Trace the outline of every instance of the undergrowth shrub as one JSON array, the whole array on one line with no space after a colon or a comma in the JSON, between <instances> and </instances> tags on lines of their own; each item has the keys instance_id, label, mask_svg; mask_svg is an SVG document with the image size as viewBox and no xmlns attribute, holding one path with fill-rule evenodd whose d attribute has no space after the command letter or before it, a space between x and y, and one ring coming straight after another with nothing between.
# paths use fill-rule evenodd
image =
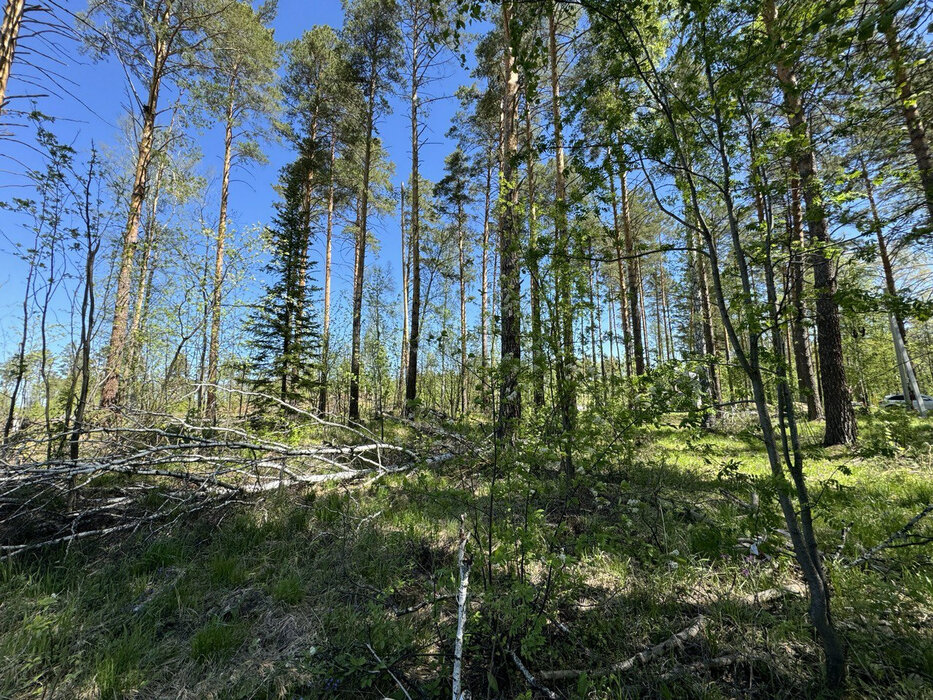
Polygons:
<instances>
[{"instance_id":1,"label":"undergrowth shrub","mask_svg":"<svg viewBox=\"0 0 933 700\"><path fill-rule=\"evenodd\" d=\"M905 410L889 409L869 414L866 419L860 432L859 443L859 453L865 457L872 457L876 456L893 457L907 448L916 437L915 431L912 426L911 415Z\"/></svg>"}]
</instances>

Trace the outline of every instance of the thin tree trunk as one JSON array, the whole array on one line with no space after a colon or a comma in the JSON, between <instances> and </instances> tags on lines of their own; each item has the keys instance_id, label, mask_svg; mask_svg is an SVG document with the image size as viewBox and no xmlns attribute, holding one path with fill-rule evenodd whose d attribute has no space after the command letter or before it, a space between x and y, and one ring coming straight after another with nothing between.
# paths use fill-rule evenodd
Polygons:
<instances>
[{"instance_id":1,"label":"thin tree trunk","mask_svg":"<svg viewBox=\"0 0 933 700\"><path fill-rule=\"evenodd\" d=\"M709 370L710 392L712 401L715 405L722 403L722 392L719 371L716 360L717 348L715 336L713 331L712 312L709 290L706 273L706 263L702 256L697 255L697 263L698 281L699 285L703 335L705 348Z\"/></svg>"},{"instance_id":2,"label":"thin tree trunk","mask_svg":"<svg viewBox=\"0 0 933 700\"><path fill-rule=\"evenodd\" d=\"M141 335L144 322L144 316L150 291L150 283L153 276L156 238L157 234L157 213L163 168L160 164L156 171L156 177L152 189L152 197L148 209L148 213L139 277L140 288L137 293L129 334L129 345L127 353L127 365L134 374L137 368L137 362L142 341Z\"/></svg>"},{"instance_id":3,"label":"thin tree trunk","mask_svg":"<svg viewBox=\"0 0 933 700\"><path fill-rule=\"evenodd\" d=\"M660 269L655 271L654 290L655 333L656 353L656 361L658 365L663 361L665 350L665 342L661 306L660 281Z\"/></svg>"},{"instance_id":4,"label":"thin tree trunk","mask_svg":"<svg viewBox=\"0 0 933 700\"><path fill-rule=\"evenodd\" d=\"M593 264L591 261L588 265L589 269L588 280L589 323L590 347L592 373L595 380L597 370L596 351L597 342L596 339L596 317L595 312L596 304L595 273ZM592 243L589 247L589 256L593 257Z\"/></svg>"},{"instance_id":5,"label":"thin tree trunk","mask_svg":"<svg viewBox=\"0 0 933 700\"><path fill-rule=\"evenodd\" d=\"M823 418L823 409L820 391L813 362L812 349L806 325L808 314L804 292L805 272L805 251L806 245L803 234L799 179L792 172L790 187L789 225L790 269L791 299L794 311L791 326L795 363L798 381L798 392L807 404L808 420L818 420Z\"/></svg>"},{"instance_id":6,"label":"thin tree trunk","mask_svg":"<svg viewBox=\"0 0 933 700\"><path fill-rule=\"evenodd\" d=\"M666 360L672 361L675 355L669 299L667 291L667 274L663 262L663 253L660 269L660 287L663 327L666 349Z\"/></svg>"},{"instance_id":7,"label":"thin tree trunk","mask_svg":"<svg viewBox=\"0 0 933 700\"><path fill-rule=\"evenodd\" d=\"M206 411L208 420L215 425L217 421L217 402L215 385L219 380L219 356L221 321L221 306L223 279L224 250L226 235L230 174L232 157L234 109L236 79L231 77L226 115L223 168L221 184L220 207L217 232L211 308L211 323L207 374Z\"/></svg>"},{"instance_id":8,"label":"thin tree trunk","mask_svg":"<svg viewBox=\"0 0 933 700\"><path fill-rule=\"evenodd\" d=\"M786 355L778 313L778 302L771 255L773 237L772 218L767 212L762 191L766 184L761 177L754 177L760 224L766 233L766 263L764 267L773 350L775 357L775 372L777 379L778 413L783 461L790 474L797 498L796 509L787 490L779 488L779 500L795 550L796 558L807 582L810 595L810 618L821 638L826 656L827 682L830 688L837 689L843 687L845 676L845 654L831 618L829 582L824 569L813 527L811 505L803 471L803 456L799 441L795 412L786 371ZM761 410L762 377L759 371L752 379L759 385L754 387L760 415L768 412ZM779 458L776 454L771 457L773 465ZM769 448L770 452L777 453L776 445ZM777 476L778 467L772 466L772 472ZM781 469L780 480L785 480ZM776 442L772 433L770 442ZM774 429L768 424L769 432Z\"/></svg>"},{"instance_id":9,"label":"thin tree trunk","mask_svg":"<svg viewBox=\"0 0 933 700\"><path fill-rule=\"evenodd\" d=\"M594 263L594 281L596 304L596 314L597 332L599 355L600 379L603 390L603 395L605 398L605 394L607 379L607 374L604 347L603 320L603 313L604 309L600 292L600 277L596 263ZM610 359L612 351L612 342L610 336Z\"/></svg>"},{"instance_id":10,"label":"thin tree trunk","mask_svg":"<svg viewBox=\"0 0 933 700\"><path fill-rule=\"evenodd\" d=\"M731 319L720 276L720 264L714 238L702 215L695 184L690 178L691 202L709 252L712 278L722 321L736 357L751 385L763 438L773 478L777 483L777 494L798 562L805 578L810 596L810 618L821 640L826 659L827 683L832 690L841 690L845 681L845 653L830 616L830 593L813 529L809 498L804 480L802 455L797 437L793 406L787 389L777 313L777 303L770 257L771 245L771 226L768 218L765 251L768 257L765 267L770 319L778 379L780 424L783 450L779 453L763 380L760 362L760 336L754 332L749 332L746 352ZM742 294L748 299L754 298L748 260L744 249L730 184L733 176L726 145L725 131L716 94L711 65L708 58L705 62L706 83L712 99L718 151L722 172L721 190L723 194L735 260L741 282ZM746 304L745 325L751 329L759 323L752 305ZM790 471L797 500L795 509L785 474L785 467ZM757 173L752 177L757 186L760 182ZM705 24L702 28L705 43ZM786 432L789 428L790 441Z\"/></svg>"},{"instance_id":11,"label":"thin tree trunk","mask_svg":"<svg viewBox=\"0 0 933 700\"><path fill-rule=\"evenodd\" d=\"M320 415L327 412L330 354L329 350L330 342L331 290L332 244L335 192L335 177L336 149L337 138L335 131L331 138L330 168L330 182L328 192L325 250L325 271L321 353L322 361L318 402L318 411Z\"/></svg>"},{"instance_id":12,"label":"thin tree trunk","mask_svg":"<svg viewBox=\"0 0 933 700\"><path fill-rule=\"evenodd\" d=\"M902 315L897 307L897 287L883 231L883 227L874 196L874 188L864 160L860 157L861 174L864 183L872 217L872 227L875 231L885 283L886 293L892 303L890 312L900 338L895 337L895 351L905 402L908 407L916 407L921 413L925 412L919 393L910 380L913 370L907 352L906 330ZM859 376L862 384L864 401L868 402L868 393L865 387L864 373L860 372Z\"/></svg>"},{"instance_id":13,"label":"thin tree trunk","mask_svg":"<svg viewBox=\"0 0 933 700\"><path fill-rule=\"evenodd\" d=\"M84 218L87 250L85 262L85 281L82 303L80 346L81 363L80 367L81 381L75 412L73 426L69 439L69 456L72 461L78 460L80 439L84 429L84 419L88 402L90 382L91 350L91 339L94 327L96 302L94 288L94 267L96 255L100 245L100 241L93 241L91 206L92 199L91 184L94 174L95 156L93 153L84 193Z\"/></svg>"},{"instance_id":14,"label":"thin tree trunk","mask_svg":"<svg viewBox=\"0 0 933 700\"><path fill-rule=\"evenodd\" d=\"M157 38L152 73L149 84L147 101L142 112L142 125L126 227L123 235L122 250L118 275L114 313L104 379L101 394L101 407L112 407L119 403L120 380L124 367L128 312L130 303L132 274L138 238L141 209L146 197L148 168L152 157L156 118L162 77L168 55L168 46L163 38ZM170 10L170 5L165 9L166 15Z\"/></svg>"},{"instance_id":15,"label":"thin tree trunk","mask_svg":"<svg viewBox=\"0 0 933 700\"><path fill-rule=\"evenodd\" d=\"M561 335L559 351L555 368L557 381L558 401L562 424L563 438L562 466L568 485L574 476L574 466L572 457L573 437L577 420L576 365L573 344L573 327L574 315L569 258L572 246L567 219L564 149L561 110L561 99L556 37L556 3L552 2L549 9L549 55L551 90L551 103L555 151L555 246L564 255L559 255L555 278L558 314Z\"/></svg>"},{"instance_id":16,"label":"thin tree trunk","mask_svg":"<svg viewBox=\"0 0 933 700\"><path fill-rule=\"evenodd\" d=\"M628 313L631 330L632 351L634 362L635 375L640 376L645 373L645 352L642 325L641 303L639 294L640 286L637 261L634 257L634 238L631 226L628 198L627 179L627 172L620 167L621 209L626 261L628 301L629 306Z\"/></svg>"},{"instance_id":17,"label":"thin tree trunk","mask_svg":"<svg viewBox=\"0 0 933 700\"><path fill-rule=\"evenodd\" d=\"M462 205L459 205L458 218L458 266L459 288L460 318L460 374L459 378L460 402L460 416L465 416L467 409L467 311L465 243L466 233L465 227L466 217Z\"/></svg>"},{"instance_id":18,"label":"thin tree trunk","mask_svg":"<svg viewBox=\"0 0 933 700\"><path fill-rule=\"evenodd\" d=\"M617 358L616 341L616 333L615 310L612 295L611 286L608 279L606 279L606 295L605 300L608 313L607 321L608 325L609 357L609 376L612 381L615 377L615 363Z\"/></svg>"},{"instance_id":19,"label":"thin tree trunk","mask_svg":"<svg viewBox=\"0 0 933 700\"><path fill-rule=\"evenodd\" d=\"M3 442L6 443L13 431L16 404L25 373L25 365L26 347L29 335L29 300L33 291L33 282L36 272L35 260L31 260L26 280L22 306L23 318L21 337L17 353L16 372L10 398L9 409L3 432Z\"/></svg>"},{"instance_id":20,"label":"thin tree trunk","mask_svg":"<svg viewBox=\"0 0 933 700\"><path fill-rule=\"evenodd\" d=\"M864 159L860 157L860 162L862 178L866 188L866 192L872 216L872 226L875 232L884 277L886 291L893 301L898 296L896 283L886 241L883 232L883 227L874 196L874 188L865 163ZM895 305L891 307L900 333L906 345L906 330L902 316Z\"/></svg>"},{"instance_id":21,"label":"thin tree trunk","mask_svg":"<svg viewBox=\"0 0 933 700\"><path fill-rule=\"evenodd\" d=\"M401 353L400 358L399 374L397 384L396 406L400 409L404 409L404 390L407 368L409 337L409 273L410 263L409 259L410 253L407 243L407 235L405 223L405 188L403 184L400 189L400 226L402 281L402 311L403 315Z\"/></svg>"},{"instance_id":22,"label":"thin tree trunk","mask_svg":"<svg viewBox=\"0 0 933 700\"><path fill-rule=\"evenodd\" d=\"M489 296L488 277L490 238L490 220L492 177L492 164L490 159L486 166L486 171L482 241L481 262L481 360L484 369L490 359L489 328Z\"/></svg>"},{"instance_id":23,"label":"thin tree trunk","mask_svg":"<svg viewBox=\"0 0 933 700\"><path fill-rule=\"evenodd\" d=\"M201 291L203 303L202 322L198 325L201 330L201 341L198 371L197 414L202 417L205 415L204 410L206 403L206 396L207 360L209 352L210 303L208 290L210 275L210 264L209 245L205 246L204 265L201 280ZM187 362L184 370L186 379L188 366ZM183 347L183 342L179 347L179 353Z\"/></svg>"},{"instance_id":24,"label":"thin tree trunk","mask_svg":"<svg viewBox=\"0 0 933 700\"><path fill-rule=\"evenodd\" d=\"M351 421L359 421L360 355L362 316L363 288L367 239L368 208L375 110L375 78L374 73L368 87L366 138L363 167L363 177L360 202L354 274L351 355L351 374L350 378L348 416ZM415 200L415 191L413 188L413 205Z\"/></svg>"},{"instance_id":25,"label":"thin tree trunk","mask_svg":"<svg viewBox=\"0 0 933 700\"><path fill-rule=\"evenodd\" d=\"M634 260L634 266L636 271L637 281L637 287L639 291L639 299L641 324L643 332L644 366L646 371L650 369L650 337L647 316L645 308L645 298L646 296L640 258Z\"/></svg>"},{"instance_id":26,"label":"thin tree trunk","mask_svg":"<svg viewBox=\"0 0 933 700\"><path fill-rule=\"evenodd\" d=\"M615 170L611 156L607 159L609 168L611 197L611 201L613 213L614 233L613 241L616 257L619 287L619 296L621 328L621 337L624 347L625 369L627 378L632 376L632 346L627 307L627 289L622 248L624 236L618 209L618 200L615 181Z\"/></svg>"}]
</instances>

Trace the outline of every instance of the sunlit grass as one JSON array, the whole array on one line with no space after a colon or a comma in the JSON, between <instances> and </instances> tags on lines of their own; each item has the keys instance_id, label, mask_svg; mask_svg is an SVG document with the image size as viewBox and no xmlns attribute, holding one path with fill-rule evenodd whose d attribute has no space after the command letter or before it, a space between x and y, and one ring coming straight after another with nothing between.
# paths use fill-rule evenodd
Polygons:
<instances>
[{"instance_id":1,"label":"sunlit grass","mask_svg":"<svg viewBox=\"0 0 933 700\"><path fill-rule=\"evenodd\" d=\"M605 697L651 695L720 697L747 691L751 672L758 697L800 697L819 688L820 653L806 618L806 601L792 596L760 607L738 603L742 595L799 580L794 562L778 529L783 528L754 424L707 433L666 425L640 432L634 458L610 462L590 474L566 503L554 463L535 463L535 451L511 457L512 474L500 463L490 514L491 460L457 459L438 471L424 470L347 487L328 487L303 494L288 493L150 536L76 546L0 564L0 697L174 697L182 688L204 697L402 697L385 664L425 696L446 696L455 608L456 538L462 513L473 536L472 614L468 624L468 681L474 687L496 686L501 697L517 696L528 688L509 662L500 660L488 676L490 655L515 647L534 670L608 665L667 638L701 611L710 621L700 640L622 678L580 679L560 688L570 696ZM928 423L884 414L862 419L863 443L857 451L820 449L820 425L803 425L807 474L816 505L818 534L836 594L834 611L850 652L852 693L919 698L933 689L933 569L930 546L888 550L870 567L847 567L848 562L895 531L933 499ZM663 680L665 669L737 650L752 652L771 662ZM489 524L493 523L492 580L486 580ZM746 508L756 493L760 507Z\"/></svg>"}]
</instances>

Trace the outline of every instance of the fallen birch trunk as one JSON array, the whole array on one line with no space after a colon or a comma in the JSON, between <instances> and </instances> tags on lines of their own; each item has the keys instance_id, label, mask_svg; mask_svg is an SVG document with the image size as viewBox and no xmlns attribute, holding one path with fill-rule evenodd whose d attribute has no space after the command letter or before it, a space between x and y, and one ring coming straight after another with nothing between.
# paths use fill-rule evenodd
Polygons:
<instances>
[{"instance_id":1,"label":"fallen birch trunk","mask_svg":"<svg viewBox=\"0 0 933 700\"><path fill-rule=\"evenodd\" d=\"M694 619L689 626L660 643L641 652L623 661L608 667L593 669L568 669L539 672L538 677L544 680L568 680L575 679L585 674L591 677L601 677L626 672L663 654L669 649L682 646L684 642L697 636L705 626L706 618L701 615Z\"/></svg>"}]
</instances>

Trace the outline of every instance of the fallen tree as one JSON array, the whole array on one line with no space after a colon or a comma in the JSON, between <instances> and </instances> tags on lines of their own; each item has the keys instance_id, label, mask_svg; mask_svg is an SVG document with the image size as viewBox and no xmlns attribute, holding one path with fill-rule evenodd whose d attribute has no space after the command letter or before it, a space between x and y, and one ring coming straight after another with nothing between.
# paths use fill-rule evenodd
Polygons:
<instances>
[{"instance_id":1,"label":"fallen tree","mask_svg":"<svg viewBox=\"0 0 933 700\"><path fill-rule=\"evenodd\" d=\"M103 424L82 429L82 459L55 457L35 460L34 456L54 454L53 446L62 443L62 434L36 440L25 436L0 452L0 560L28 551L94 537L132 533L145 526L166 526L182 517L284 489L381 477L443 462L462 450L462 445L431 444L431 452L423 456L406 447L385 442L363 426L342 424L282 403L285 407L322 429L315 444L292 445L233 426L200 425L172 415L122 410L122 425Z\"/></svg>"}]
</instances>

